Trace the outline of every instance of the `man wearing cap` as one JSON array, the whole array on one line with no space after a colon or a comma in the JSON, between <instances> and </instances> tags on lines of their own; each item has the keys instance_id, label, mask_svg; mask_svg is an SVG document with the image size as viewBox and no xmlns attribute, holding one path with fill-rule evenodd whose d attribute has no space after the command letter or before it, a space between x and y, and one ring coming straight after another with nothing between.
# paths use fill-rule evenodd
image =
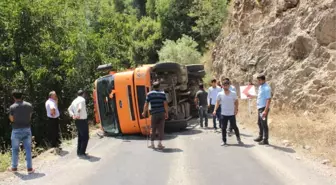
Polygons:
<instances>
[{"instance_id":1,"label":"man wearing cap","mask_svg":"<svg viewBox=\"0 0 336 185\"><path fill-rule=\"evenodd\" d=\"M221 113L222 133L222 137L223 143L222 141L222 146L227 144L226 131L227 125L229 120L232 127L235 131L236 136L239 144L242 144L240 137L239 129L238 128L236 124L236 116L238 112L238 101L237 94L234 92L229 90L230 84L230 82L226 80L225 82L224 80L223 87L224 91L220 92L217 97L216 104L213 114L214 115L218 114L217 113L217 109L221 106Z\"/></svg>"},{"instance_id":2,"label":"man wearing cap","mask_svg":"<svg viewBox=\"0 0 336 185\"><path fill-rule=\"evenodd\" d=\"M257 98L258 118L259 136L253 141L258 142L262 145L268 145L269 133L268 123L267 123L271 100L271 87L266 83L266 79L264 74L259 74L257 77L259 88ZM252 97L252 95L248 95L248 97Z\"/></svg>"},{"instance_id":3,"label":"man wearing cap","mask_svg":"<svg viewBox=\"0 0 336 185\"><path fill-rule=\"evenodd\" d=\"M33 173L34 171L32 164L31 146L32 142L31 123L31 117L33 112L33 108L31 104L23 100L23 93L15 89L12 94L13 98L15 102L10 106L9 111L9 119L11 123L12 129L11 137L12 153L12 166L8 170L12 172L17 172L19 159L20 144L22 141L25 151L26 155L27 169L28 173Z\"/></svg>"},{"instance_id":4,"label":"man wearing cap","mask_svg":"<svg viewBox=\"0 0 336 185\"><path fill-rule=\"evenodd\" d=\"M165 119L168 119L168 103L164 91L160 91L160 83L158 82L154 82L153 85L153 90L148 93L146 99L143 112L142 115L143 117L147 117L148 110L149 110L151 115L151 127L152 131L151 138L151 144L148 148L155 148L154 142L156 134L156 131L158 131L159 140L158 143L158 149L164 149L164 145L163 147L162 142L164 135L164 131ZM149 109L149 105L149 103L151 108Z\"/></svg>"},{"instance_id":5,"label":"man wearing cap","mask_svg":"<svg viewBox=\"0 0 336 185\"><path fill-rule=\"evenodd\" d=\"M54 152L57 154L59 154L61 150L60 146L61 142L60 140L59 119L60 114L58 108L58 99L55 91L51 91L49 94L49 99L47 100L45 104L48 120L47 126L48 130L48 139L50 143L52 148L54 148Z\"/></svg>"},{"instance_id":6,"label":"man wearing cap","mask_svg":"<svg viewBox=\"0 0 336 185\"><path fill-rule=\"evenodd\" d=\"M75 121L76 129L77 127L78 137L77 154L79 157L87 159L89 157L86 152L87 147L89 139L89 130L87 118L86 102L85 98L86 94L83 90L79 90L77 94L77 98L72 102L68 109L68 111L70 115Z\"/></svg>"}]
</instances>

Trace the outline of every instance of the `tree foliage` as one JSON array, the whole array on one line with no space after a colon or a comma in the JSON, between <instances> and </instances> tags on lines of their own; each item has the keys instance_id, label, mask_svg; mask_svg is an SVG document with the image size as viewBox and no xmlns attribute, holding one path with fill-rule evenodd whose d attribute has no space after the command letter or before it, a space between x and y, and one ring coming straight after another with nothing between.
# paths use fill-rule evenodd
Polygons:
<instances>
[{"instance_id":1,"label":"tree foliage","mask_svg":"<svg viewBox=\"0 0 336 185\"><path fill-rule=\"evenodd\" d=\"M173 56L173 52L177 53L176 58L169 59L185 63L193 63L198 61L201 54L197 51L205 47L206 42L215 38L220 28L220 23L223 19L224 6L219 1L211 0L211 2L218 3L213 5L207 1L195 0L88 0L41 0L37 1L27 0L1 0L0 5L0 119L0 142L5 141L6 147L10 142L10 124L8 118L8 106L13 103L10 93L15 87L24 90L26 100L32 103L34 107L33 124L33 132L39 145L44 145L46 114L44 106L49 91L55 90L59 96L59 106L61 113L61 127L64 138L68 136L67 127L71 123L65 111L75 96L75 92L80 88L91 92L94 80L100 76L95 71L99 64L112 63L116 70L128 68L147 63L156 63L159 59L158 51L160 50L160 58L166 59ZM92 119L92 101L88 98L90 116ZM164 48L160 49L164 43Z\"/></svg>"},{"instance_id":2,"label":"tree foliage","mask_svg":"<svg viewBox=\"0 0 336 185\"><path fill-rule=\"evenodd\" d=\"M184 35L179 39L176 42L171 40L168 40L164 41L164 44L161 50L158 52L159 54L160 61L173 61L182 64L195 64L200 63L200 61L201 53L197 51L197 48L198 44L191 37Z\"/></svg>"}]
</instances>

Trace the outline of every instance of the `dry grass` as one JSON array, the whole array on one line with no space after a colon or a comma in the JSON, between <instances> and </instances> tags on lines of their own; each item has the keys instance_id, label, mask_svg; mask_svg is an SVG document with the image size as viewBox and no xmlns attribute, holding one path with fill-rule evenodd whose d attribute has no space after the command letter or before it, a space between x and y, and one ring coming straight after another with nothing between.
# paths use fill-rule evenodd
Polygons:
<instances>
[{"instance_id":1,"label":"dry grass","mask_svg":"<svg viewBox=\"0 0 336 185\"><path fill-rule=\"evenodd\" d=\"M11 152L9 151L3 154L0 153L0 172L3 172L7 170L7 168L11 166ZM19 154L19 166L21 167L25 167L25 156L23 151L20 151Z\"/></svg>"},{"instance_id":2,"label":"dry grass","mask_svg":"<svg viewBox=\"0 0 336 185\"><path fill-rule=\"evenodd\" d=\"M335 113L329 112L314 114L310 114L302 112L296 112L288 110L282 110L272 109L269 116L270 137L271 139L288 140L295 149L304 151L304 153L310 153L312 156L317 157L322 160L329 159L335 167L336 163L336 134ZM243 124L254 129L257 133L257 113L255 107L255 101L252 101L252 114L249 116L247 101L241 101L240 110L238 118ZM304 146L309 146L310 149L304 149Z\"/></svg>"}]
</instances>

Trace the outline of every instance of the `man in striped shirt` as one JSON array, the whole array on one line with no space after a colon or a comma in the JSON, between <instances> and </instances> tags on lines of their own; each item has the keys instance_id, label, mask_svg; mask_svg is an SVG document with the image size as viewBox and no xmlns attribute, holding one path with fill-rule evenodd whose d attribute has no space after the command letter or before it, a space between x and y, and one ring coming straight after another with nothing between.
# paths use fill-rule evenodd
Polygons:
<instances>
[{"instance_id":1,"label":"man in striped shirt","mask_svg":"<svg viewBox=\"0 0 336 185\"><path fill-rule=\"evenodd\" d=\"M146 116L148 111L149 105L149 103L151 107L150 112L151 116L151 126L152 130L151 139L151 144L148 148L155 148L154 141L157 129L158 131L159 138L158 149L162 149L165 147L162 145L162 141L164 133L164 127L165 121L168 117L168 105L165 93L162 91L160 91L160 83L158 82L154 82L153 85L153 90L148 93L146 98L146 102L144 106L144 110L142 114L145 118Z\"/></svg>"}]
</instances>

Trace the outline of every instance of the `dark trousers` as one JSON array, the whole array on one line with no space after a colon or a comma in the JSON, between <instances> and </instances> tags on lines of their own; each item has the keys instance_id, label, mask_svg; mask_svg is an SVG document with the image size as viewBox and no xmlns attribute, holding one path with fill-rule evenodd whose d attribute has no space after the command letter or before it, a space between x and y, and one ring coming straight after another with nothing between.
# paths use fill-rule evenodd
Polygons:
<instances>
[{"instance_id":1,"label":"dark trousers","mask_svg":"<svg viewBox=\"0 0 336 185\"><path fill-rule=\"evenodd\" d=\"M162 141L164 136L165 117L165 113L164 112L162 113L152 114L151 121L151 126L152 130L151 137L151 141L154 141L155 139L156 133L158 130L158 136L160 141Z\"/></svg>"},{"instance_id":2,"label":"dark trousers","mask_svg":"<svg viewBox=\"0 0 336 185\"><path fill-rule=\"evenodd\" d=\"M82 155L86 153L87 145L88 145L89 135L89 131L88 122L85 118L85 120L75 120L75 124L77 129L78 135L78 136L77 155Z\"/></svg>"},{"instance_id":3,"label":"dark trousers","mask_svg":"<svg viewBox=\"0 0 336 185\"><path fill-rule=\"evenodd\" d=\"M47 135L48 133L47 139L48 137L48 141L51 145L51 147L56 148L58 148L59 147L61 143L60 138L59 118L48 118L48 122L47 124L48 130Z\"/></svg>"},{"instance_id":4,"label":"dark trousers","mask_svg":"<svg viewBox=\"0 0 336 185\"><path fill-rule=\"evenodd\" d=\"M200 126L203 127L203 118L205 121L205 127L208 127L208 107L206 106L199 106L199 110L198 110L199 112Z\"/></svg>"},{"instance_id":5,"label":"dark trousers","mask_svg":"<svg viewBox=\"0 0 336 185\"><path fill-rule=\"evenodd\" d=\"M213 115L213 110L214 112L215 105L210 105L210 112L213 118L213 125L215 129L217 128L216 119L219 121L219 127L222 128L221 121L220 122L221 116L221 106L219 106L216 112L216 115Z\"/></svg>"},{"instance_id":6,"label":"dark trousers","mask_svg":"<svg viewBox=\"0 0 336 185\"><path fill-rule=\"evenodd\" d=\"M268 122L268 113L266 116L264 121L261 116L261 114L264 112L265 108L266 107L258 109L258 121L259 133L259 137L264 139L267 140L268 140L269 136L269 131L268 124L267 120Z\"/></svg>"},{"instance_id":7,"label":"dark trousers","mask_svg":"<svg viewBox=\"0 0 336 185\"><path fill-rule=\"evenodd\" d=\"M235 134L238 140L240 140L240 135L239 130L236 123L236 119L235 115L229 116L227 116L221 115L222 131L222 138L223 142L226 142L227 140L226 136L227 134L226 130L228 123L229 120L230 122L230 124L233 129L235 132Z\"/></svg>"}]
</instances>

